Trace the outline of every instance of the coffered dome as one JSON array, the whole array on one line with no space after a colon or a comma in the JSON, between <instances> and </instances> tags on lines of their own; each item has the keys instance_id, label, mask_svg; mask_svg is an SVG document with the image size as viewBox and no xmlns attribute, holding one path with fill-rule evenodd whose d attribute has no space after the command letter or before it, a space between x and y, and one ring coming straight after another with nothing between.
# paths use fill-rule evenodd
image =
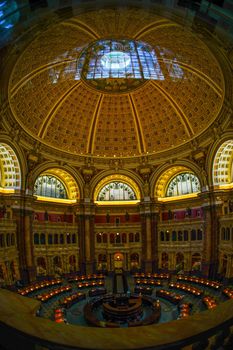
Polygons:
<instances>
[{"instance_id":1,"label":"coffered dome","mask_svg":"<svg viewBox=\"0 0 233 350\"><path fill-rule=\"evenodd\" d=\"M99 11L90 11L56 24L51 23L45 30L40 32L23 51L15 64L9 83L9 96L10 106L14 116L23 129L35 139L51 147L76 155L89 155L101 157L126 157L157 153L177 147L191 140L208 128L216 118L222 106L224 95L224 83L220 66L207 46L192 32L172 21L141 9L107 9Z\"/></svg>"}]
</instances>

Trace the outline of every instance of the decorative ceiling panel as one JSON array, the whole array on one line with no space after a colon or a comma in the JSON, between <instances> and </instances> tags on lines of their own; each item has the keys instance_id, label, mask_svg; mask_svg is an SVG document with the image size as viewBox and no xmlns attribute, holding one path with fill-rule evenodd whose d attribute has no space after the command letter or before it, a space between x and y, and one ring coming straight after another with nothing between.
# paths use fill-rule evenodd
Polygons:
<instances>
[{"instance_id":1,"label":"decorative ceiling panel","mask_svg":"<svg viewBox=\"0 0 233 350\"><path fill-rule=\"evenodd\" d=\"M107 9L84 13L47 28L36 35L34 39L21 53L12 72L9 84L9 99L12 112L23 129L33 137L51 147L77 155L90 155L100 157L122 157L152 154L175 148L193 139L209 127L217 117L222 106L224 95L224 81L220 67L216 59L204 42L192 32L176 23L141 9L122 9Z\"/></svg>"}]
</instances>

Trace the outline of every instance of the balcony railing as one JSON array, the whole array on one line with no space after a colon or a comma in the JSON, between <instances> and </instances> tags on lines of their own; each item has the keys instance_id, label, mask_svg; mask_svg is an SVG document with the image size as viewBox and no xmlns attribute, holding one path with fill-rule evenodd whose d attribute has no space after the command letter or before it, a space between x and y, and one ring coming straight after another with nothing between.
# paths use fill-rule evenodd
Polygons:
<instances>
[{"instance_id":1,"label":"balcony railing","mask_svg":"<svg viewBox=\"0 0 233 350\"><path fill-rule=\"evenodd\" d=\"M167 323L163 323L140 327L118 328L117 333L115 328L106 328L98 332L92 327L82 327L65 324L58 324L48 319L33 316L40 306L40 302L31 298L26 298L8 290L0 289L0 332L1 330L0 344L5 348L12 350L18 348L31 349L43 347L50 350L61 349L65 350L72 349L93 349L93 344L95 344L95 349L99 349L103 350L124 348L126 350L138 348L138 350L149 349L157 350L162 349L168 350L175 349L182 349L193 344L196 349L207 349L210 337L219 349L227 337L229 342L230 327L233 325L233 300L226 301L213 309L201 312L183 319ZM38 329L41 331L38 337ZM86 340L91 338L91 342ZM77 331L73 330L77 327Z\"/></svg>"}]
</instances>

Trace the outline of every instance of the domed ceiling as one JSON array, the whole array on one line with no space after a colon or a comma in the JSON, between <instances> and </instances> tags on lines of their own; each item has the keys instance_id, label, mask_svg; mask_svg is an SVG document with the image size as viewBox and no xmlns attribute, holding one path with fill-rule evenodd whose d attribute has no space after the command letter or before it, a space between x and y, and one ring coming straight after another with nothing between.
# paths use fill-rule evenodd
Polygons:
<instances>
[{"instance_id":1,"label":"domed ceiling","mask_svg":"<svg viewBox=\"0 0 233 350\"><path fill-rule=\"evenodd\" d=\"M106 9L99 11L90 11L56 24L51 24L44 32L38 33L36 37L21 54L16 63L9 82L9 101L14 116L24 130L36 139L49 146L76 155L91 155L101 157L126 157L157 153L179 146L191 140L208 128L218 115L222 105L224 94L224 83L220 66L206 45L190 31L176 23L141 9L114 10Z\"/></svg>"}]
</instances>

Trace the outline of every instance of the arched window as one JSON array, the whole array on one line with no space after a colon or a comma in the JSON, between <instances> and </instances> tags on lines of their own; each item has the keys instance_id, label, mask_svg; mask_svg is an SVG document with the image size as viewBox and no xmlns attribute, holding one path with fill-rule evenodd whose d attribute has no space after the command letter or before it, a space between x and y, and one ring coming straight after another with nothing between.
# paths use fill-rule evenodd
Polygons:
<instances>
[{"instance_id":1,"label":"arched window","mask_svg":"<svg viewBox=\"0 0 233 350\"><path fill-rule=\"evenodd\" d=\"M197 230L193 229L191 231L191 239L192 241L196 240L196 231Z\"/></svg>"},{"instance_id":2,"label":"arched window","mask_svg":"<svg viewBox=\"0 0 233 350\"><path fill-rule=\"evenodd\" d=\"M172 241L176 241L177 239L177 235L176 231L172 231Z\"/></svg>"},{"instance_id":3,"label":"arched window","mask_svg":"<svg viewBox=\"0 0 233 350\"><path fill-rule=\"evenodd\" d=\"M135 242L140 242L140 234L141 233L137 232L135 234Z\"/></svg>"},{"instance_id":4,"label":"arched window","mask_svg":"<svg viewBox=\"0 0 233 350\"><path fill-rule=\"evenodd\" d=\"M110 236L110 242L111 244L115 243L115 237L113 233L111 233Z\"/></svg>"},{"instance_id":5,"label":"arched window","mask_svg":"<svg viewBox=\"0 0 233 350\"><path fill-rule=\"evenodd\" d=\"M40 234L36 233L34 235L34 244L37 245L39 244L39 235Z\"/></svg>"},{"instance_id":6,"label":"arched window","mask_svg":"<svg viewBox=\"0 0 233 350\"><path fill-rule=\"evenodd\" d=\"M188 231L186 230L184 230L184 241L188 241Z\"/></svg>"},{"instance_id":7,"label":"arched window","mask_svg":"<svg viewBox=\"0 0 233 350\"><path fill-rule=\"evenodd\" d=\"M127 239L126 237L126 233L122 233L122 243L126 243Z\"/></svg>"},{"instance_id":8,"label":"arched window","mask_svg":"<svg viewBox=\"0 0 233 350\"><path fill-rule=\"evenodd\" d=\"M166 193L166 197L170 197L182 195L199 192L200 190L200 183L198 178L194 174L186 172L187 173L181 173L177 175L169 182Z\"/></svg>"},{"instance_id":9,"label":"arched window","mask_svg":"<svg viewBox=\"0 0 233 350\"><path fill-rule=\"evenodd\" d=\"M40 235L40 244L44 245L45 243L45 235L46 234L42 233Z\"/></svg>"},{"instance_id":10,"label":"arched window","mask_svg":"<svg viewBox=\"0 0 233 350\"><path fill-rule=\"evenodd\" d=\"M58 234L55 234L54 237L54 244L58 244Z\"/></svg>"},{"instance_id":11,"label":"arched window","mask_svg":"<svg viewBox=\"0 0 233 350\"><path fill-rule=\"evenodd\" d=\"M226 240L230 240L230 229L228 226L226 229Z\"/></svg>"},{"instance_id":12,"label":"arched window","mask_svg":"<svg viewBox=\"0 0 233 350\"><path fill-rule=\"evenodd\" d=\"M182 241L183 239L183 235L182 231L178 231L178 241Z\"/></svg>"},{"instance_id":13,"label":"arched window","mask_svg":"<svg viewBox=\"0 0 233 350\"><path fill-rule=\"evenodd\" d=\"M168 229L165 233L165 240L168 241L170 240L170 235Z\"/></svg>"},{"instance_id":14,"label":"arched window","mask_svg":"<svg viewBox=\"0 0 233 350\"><path fill-rule=\"evenodd\" d=\"M6 238L7 247L9 247L11 244L10 233L7 233Z\"/></svg>"},{"instance_id":15,"label":"arched window","mask_svg":"<svg viewBox=\"0 0 233 350\"><path fill-rule=\"evenodd\" d=\"M76 234L72 234L72 243L75 244L76 242Z\"/></svg>"},{"instance_id":16,"label":"arched window","mask_svg":"<svg viewBox=\"0 0 233 350\"><path fill-rule=\"evenodd\" d=\"M15 235L13 232L11 235L11 245L14 246L15 244Z\"/></svg>"},{"instance_id":17,"label":"arched window","mask_svg":"<svg viewBox=\"0 0 233 350\"><path fill-rule=\"evenodd\" d=\"M18 159L14 151L13 151L11 147L6 144L2 143L1 145L0 143L0 187L7 188L18 188L20 187L21 175L19 163Z\"/></svg>"},{"instance_id":18,"label":"arched window","mask_svg":"<svg viewBox=\"0 0 233 350\"><path fill-rule=\"evenodd\" d=\"M197 231L197 240L202 240L202 231L203 230L199 229Z\"/></svg>"},{"instance_id":19,"label":"arched window","mask_svg":"<svg viewBox=\"0 0 233 350\"><path fill-rule=\"evenodd\" d=\"M56 177L52 175L43 175L38 177L35 183L34 188L34 194L40 196L55 198L67 198L67 192L63 183Z\"/></svg>"},{"instance_id":20,"label":"arched window","mask_svg":"<svg viewBox=\"0 0 233 350\"><path fill-rule=\"evenodd\" d=\"M225 238L225 229L226 228L222 227L221 232L221 240L224 240Z\"/></svg>"},{"instance_id":21,"label":"arched window","mask_svg":"<svg viewBox=\"0 0 233 350\"><path fill-rule=\"evenodd\" d=\"M121 243L121 237L120 233L116 233L116 243Z\"/></svg>"},{"instance_id":22,"label":"arched window","mask_svg":"<svg viewBox=\"0 0 233 350\"><path fill-rule=\"evenodd\" d=\"M101 233L97 233L96 238L97 243L101 243L102 241L102 234Z\"/></svg>"},{"instance_id":23,"label":"arched window","mask_svg":"<svg viewBox=\"0 0 233 350\"><path fill-rule=\"evenodd\" d=\"M64 244L64 234L60 234L60 244Z\"/></svg>"},{"instance_id":24,"label":"arched window","mask_svg":"<svg viewBox=\"0 0 233 350\"><path fill-rule=\"evenodd\" d=\"M219 147L214 159L213 170L213 181L215 185L218 185L225 184L233 182L233 140L229 140L225 142Z\"/></svg>"},{"instance_id":25,"label":"arched window","mask_svg":"<svg viewBox=\"0 0 233 350\"><path fill-rule=\"evenodd\" d=\"M53 244L53 235L52 234L48 234L48 244Z\"/></svg>"},{"instance_id":26,"label":"arched window","mask_svg":"<svg viewBox=\"0 0 233 350\"><path fill-rule=\"evenodd\" d=\"M164 232L162 230L160 233L160 240L163 241L164 241Z\"/></svg>"},{"instance_id":27,"label":"arched window","mask_svg":"<svg viewBox=\"0 0 233 350\"><path fill-rule=\"evenodd\" d=\"M5 245L5 241L4 234L0 234L0 247L4 247Z\"/></svg>"},{"instance_id":28,"label":"arched window","mask_svg":"<svg viewBox=\"0 0 233 350\"><path fill-rule=\"evenodd\" d=\"M107 243L107 234L105 232L103 235L103 243Z\"/></svg>"},{"instance_id":29,"label":"arched window","mask_svg":"<svg viewBox=\"0 0 233 350\"><path fill-rule=\"evenodd\" d=\"M125 183L116 181L109 183L102 188L99 193L97 199L99 201L113 201L136 200L136 195L134 191L130 186Z\"/></svg>"},{"instance_id":30,"label":"arched window","mask_svg":"<svg viewBox=\"0 0 233 350\"><path fill-rule=\"evenodd\" d=\"M129 233L129 242L134 242L134 235L131 231L131 233Z\"/></svg>"},{"instance_id":31,"label":"arched window","mask_svg":"<svg viewBox=\"0 0 233 350\"><path fill-rule=\"evenodd\" d=\"M67 233L66 236L66 243L69 244L71 243L71 237L70 233Z\"/></svg>"}]
</instances>

